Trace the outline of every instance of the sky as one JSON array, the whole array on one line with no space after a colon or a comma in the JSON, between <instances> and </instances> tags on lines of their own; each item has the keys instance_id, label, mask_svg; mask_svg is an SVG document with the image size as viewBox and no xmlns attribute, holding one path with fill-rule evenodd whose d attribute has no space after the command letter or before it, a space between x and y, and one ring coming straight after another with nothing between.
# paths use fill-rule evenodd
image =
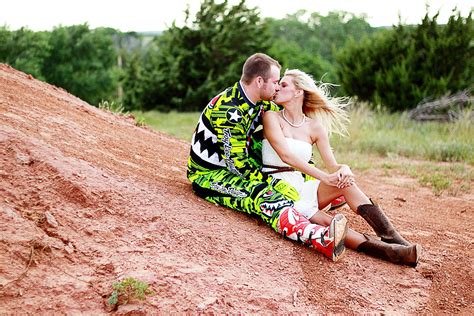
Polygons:
<instances>
[{"instance_id":1,"label":"sky","mask_svg":"<svg viewBox=\"0 0 474 316\"><path fill-rule=\"evenodd\" d=\"M98 0L8 0L2 2L0 6L0 26L7 26L10 30L14 30L25 27L35 31L50 30L59 25L66 26L87 23L91 28L102 27L111 27L124 32L132 31L141 32L166 30L175 20L178 26L182 26L184 22L184 11L188 4L192 15L199 10L201 0L173 0L169 1L147 0L116 0L112 1ZM431 16L439 10L438 23L446 23L454 7L458 8L463 16L467 16L474 7L474 0L323 0L247 0L246 4L250 7L258 7L262 17L282 18L301 9L326 15L329 11L347 11L358 15L367 14L367 21L374 27L398 24L400 14L403 24L419 24L426 12L426 3L430 6L429 12ZM229 0L229 4L237 4L240 0Z\"/></svg>"}]
</instances>

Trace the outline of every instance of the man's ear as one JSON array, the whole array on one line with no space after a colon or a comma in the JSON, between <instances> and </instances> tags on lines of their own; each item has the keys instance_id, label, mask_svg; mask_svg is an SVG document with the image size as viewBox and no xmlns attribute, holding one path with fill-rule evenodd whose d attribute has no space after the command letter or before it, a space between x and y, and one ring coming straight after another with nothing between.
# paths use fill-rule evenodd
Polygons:
<instances>
[{"instance_id":1,"label":"man's ear","mask_svg":"<svg viewBox=\"0 0 474 316\"><path fill-rule=\"evenodd\" d=\"M262 88L264 81L262 77L261 76L257 76L255 80L256 80L257 87L260 89L261 88Z\"/></svg>"}]
</instances>

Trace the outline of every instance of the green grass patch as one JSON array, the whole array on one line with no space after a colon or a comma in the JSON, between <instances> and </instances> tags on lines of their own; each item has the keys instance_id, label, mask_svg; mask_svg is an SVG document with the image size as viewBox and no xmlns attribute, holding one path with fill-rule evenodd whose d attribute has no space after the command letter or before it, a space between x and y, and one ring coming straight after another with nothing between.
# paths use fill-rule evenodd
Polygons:
<instances>
[{"instance_id":1,"label":"green grass patch","mask_svg":"<svg viewBox=\"0 0 474 316\"><path fill-rule=\"evenodd\" d=\"M420 185L430 188L435 195L439 196L445 192L449 195L455 196L461 193L467 193L471 191L471 185L474 180L474 167L466 163L452 162L450 163L440 162L420 161L397 156L393 156L385 158L378 158L372 167L376 169L380 168L387 177L398 175L407 176L416 179Z\"/></svg>"},{"instance_id":2,"label":"green grass patch","mask_svg":"<svg viewBox=\"0 0 474 316\"><path fill-rule=\"evenodd\" d=\"M134 111L131 113L140 121L156 130L158 130L184 140L191 141L191 138L198 121L200 113L196 112L181 113L174 111L166 113L154 111L143 112Z\"/></svg>"},{"instance_id":3,"label":"green grass patch","mask_svg":"<svg viewBox=\"0 0 474 316\"><path fill-rule=\"evenodd\" d=\"M378 113L371 111L363 105L358 105L351 113L351 123L349 129L350 136L345 138L337 136L332 137L331 142L336 150L350 152L356 151L377 154L384 157L394 154L405 157L411 158L445 162L465 162L474 166L474 123L469 111L466 112L462 119L452 123L427 122L423 123L410 120L405 113L400 114Z\"/></svg>"},{"instance_id":4,"label":"green grass patch","mask_svg":"<svg viewBox=\"0 0 474 316\"><path fill-rule=\"evenodd\" d=\"M419 180L420 184L424 185L425 186L431 186L432 189L434 194L438 196L452 185L452 181L449 179L444 175L440 173L431 173L433 174L428 174L422 175L420 179Z\"/></svg>"},{"instance_id":5,"label":"green grass patch","mask_svg":"<svg viewBox=\"0 0 474 316\"><path fill-rule=\"evenodd\" d=\"M124 104L113 101L103 100L98 104L99 109L109 110L108 111L120 114L125 114L125 110L123 105Z\"/></svg>"}]
</instances>

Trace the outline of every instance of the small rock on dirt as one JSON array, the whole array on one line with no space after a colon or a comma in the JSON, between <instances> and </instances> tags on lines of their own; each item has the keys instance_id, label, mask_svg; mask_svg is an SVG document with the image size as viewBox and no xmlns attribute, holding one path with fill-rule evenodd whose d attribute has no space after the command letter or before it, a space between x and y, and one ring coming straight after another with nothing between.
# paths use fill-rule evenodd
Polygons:
<instances>
[{"instance_id":1,"label":"small rock on dirt","mask_svg":"<svg viewBox=\"0 0 474 316\"><path fill-rule=\"evenodd\" d=\"M45 214L47 223L52 227L57 228L59 225L57 221L53 215L48 211L46 211Z\"/></svg>"},{"instance_id":2,"label":"small rock on dirt","mask_svg":"<svg viewBox=\"0 0 474 316\"><path fill-rule=\"evenodd\" d=\"M72 254L74 251L74 247L72 243L70 241L67 246L64 247L66 248L64 248L68 254Z\"/></svg>"},{"instance_id":3,"label":"small rock on dirt","mask_svg":"<svg viewBox=\"0 0 474 316\"><path fill-rule=\"evenodd\" d=\"M217 301L217 297L208 297L202 302L198 305L198 308L201 309L205 309L208 305L212 305L213 304Z\"/></svg>"}]
</instances>

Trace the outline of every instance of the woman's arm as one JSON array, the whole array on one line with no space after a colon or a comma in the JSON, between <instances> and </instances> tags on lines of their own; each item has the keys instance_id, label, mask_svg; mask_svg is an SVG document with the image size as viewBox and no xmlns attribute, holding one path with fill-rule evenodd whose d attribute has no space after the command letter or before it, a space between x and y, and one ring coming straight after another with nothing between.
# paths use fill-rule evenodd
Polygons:
<instances>
[{"instance_id":1,"label":"woman's arm","mask_svg":"<svg viewBox=\"0 0 474 316\"><path fill-rule=\"evenodd\" d=\"M331 149L328 135L324 128L319 124L314 121L313 120L311 129L313 133L312 137L315 141L317 147L323 162L325 166L330 172L335 172L343 166L338 164L333 153L332 149Z\"/></svg>"},{"instance_id":2,"label":"woman's arm","mask_svg":"<svg viewBox=\"0 0 474 316\"><path fill-rule=\"evenodd\" d=\"M328 135L324 128L321 125L314 122L314 127L312 127L313 135L312 135L316 141L316 145L326 168L331 172L337 172L340 181L337 186L340 187L345 187L353 183L354 183L354 175L348 166L343 164L338 164L331 148Z\"/></svg>"},{"instance_id":3,"label":"woman's arm","mask_svg":"<svg viewBox=\"0 0 474 316\"><path fill-rule=\"evenodd\" d=\"M263 129L265 138L268 140L282 161L296 169L304 173L312 176L332 186L336 186L339 180L336 173L332 174L329 174L311 165L294 154L290 151L279 122L278 113L270 111L263 116Z\"/></svg>"}]
</instances>

